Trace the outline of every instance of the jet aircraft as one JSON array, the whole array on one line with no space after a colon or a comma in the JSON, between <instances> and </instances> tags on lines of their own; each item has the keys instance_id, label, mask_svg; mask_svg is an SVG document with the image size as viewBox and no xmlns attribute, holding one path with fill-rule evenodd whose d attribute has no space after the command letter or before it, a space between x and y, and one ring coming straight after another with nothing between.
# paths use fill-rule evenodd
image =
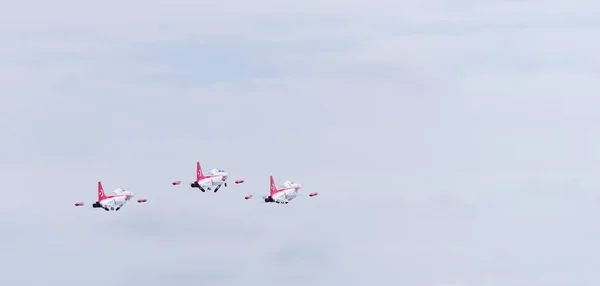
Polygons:
<instances>
[{"instance_id":1,"label":"jet aircraft","mask_svg":"<svg viewBox=\"0 0 600 286\"><path fill-rule=\"evenodd\" d=\"M270 203L287 204L297 197L302 195L298 192L302 187L302 185L291 181L285 181L279 190L276 186L273 176L271 174L270 179L270 192L268 196L261 196L260 198L266 203ZM309 197L313 197L319 194L317 192L309 193ZM255 198L253 195L249 195L244 198L247 200Z\"/></svg>"},{"instance_id":2,"label":"jet aircraft","mask_svg":"<svg viewBox=\"0 0 600 286\"><path fill-rule=\"evenodd\" d=\"M189 185L193 188L197 188L204 192L207 190L211 191L214 186L214 191L215 193L219 190L221 186L227 187L227 181L229 174L225 171L221 169L212 169L208 175L204 175L200 162L197 162L196 173L196 180ZM179 185L182 181L176 181L171 184L175 185ZM243 179L235 181L236 184L243 183Z\"/></svg>"},{"instance_id":3,"label":"jet aircraft","mask_svg":"<svg viewBox=\"0 0 600 286\"><path fill-rule=\"evenodd\" d=\"M98 198L96 202L92 206L92 208L101 208L107 211L118 211L136 195L134 193L120 188L115 189L112 194L108 195L105 194L101 181L99 180L97 190L98 194ZM138 203L145 203L148 199L142 198L137 200ZM84 202L77 202L74 206L84 206Z\"/></svg>"}]
</instances>

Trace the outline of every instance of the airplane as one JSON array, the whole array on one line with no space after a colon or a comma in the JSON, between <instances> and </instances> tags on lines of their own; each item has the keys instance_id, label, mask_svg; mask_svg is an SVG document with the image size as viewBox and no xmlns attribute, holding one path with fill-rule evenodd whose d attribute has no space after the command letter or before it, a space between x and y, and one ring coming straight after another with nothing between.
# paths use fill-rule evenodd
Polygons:
<instances>
[{"instance_id":1,"label":"airplane","mask_svg":"<svg viewBox=\"0 0 600 286\"><path fill-rule=\"evenodd\" d=\"M222 184L226 188L227 186L227 181L229 174L225 171L221 169L213 169L210 171L210 175L204 175L201 167L200 162L197 162L197 171L196 180L189 185L193 188L199 188L203 193L207 190L211 190L212 186L217 186L214 190L215 194L220 188ZM235 183L244 182L240 180Z\"/></svg>"},{"instance_id":2,"label":"airplane","mask_svg":"<svg viewBox=\"0 0 600 286\"><path fill-rule=\"evenodd\" d=\"M297 197L301 195L299 191L303 185L289 181L284 182L280 189L277 189L273 176L271 174L270 179L270 194L267 196L261 196L265 203L270 203L287 204ZM254 195L249 195L244 198L247 200L254 198ZM309 194L309 197L313 197L319 194L315 192Z\"/></svg>"},{"instance_id":3,"label":"airplane","mask_svg":"<svg viewBox=\"0 0 600 286\"><path fill-rule=\"evenodd\" d=\"M98 200L93 204L91 208L101 208L107 211L112 211L110 210L118 211L128 202L136 195L132 192L119 188L118 188L112 192L114 193L110 195L106 195L103 188L102 184L99 180L98 185ZM138 203L145 203L148 199L142 198L137 200ZM85 204L83 202L75 203L75 206L82 206Z\"/></svg>"}]
</instances>

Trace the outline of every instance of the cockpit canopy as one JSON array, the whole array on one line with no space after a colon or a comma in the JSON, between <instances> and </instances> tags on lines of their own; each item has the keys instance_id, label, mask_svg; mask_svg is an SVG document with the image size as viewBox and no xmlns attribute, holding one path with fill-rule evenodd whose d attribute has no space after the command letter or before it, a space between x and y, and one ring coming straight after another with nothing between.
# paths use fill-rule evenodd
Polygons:
<instances>
[{"instance_id":1,"label":"cockpit canopy","mask_svg":"<svg viewBox=\"0 0 600 286\"><path fill-rule=\"evenodd\" d=\"M225 173L227 173L222 169L212 169L211 172L212 174Z\"/></svg>"},{"instance_id":2,"label":"cockpit canopy","mask_svg":"<svg viewBox=\"0 0 600 286\"><path fill-rule=\"evenodd\" d=\"M294 185L295 185L295 183L291 181L286 181L283 183L283 187L290 187Z\"/></svg>"}]
</instances>

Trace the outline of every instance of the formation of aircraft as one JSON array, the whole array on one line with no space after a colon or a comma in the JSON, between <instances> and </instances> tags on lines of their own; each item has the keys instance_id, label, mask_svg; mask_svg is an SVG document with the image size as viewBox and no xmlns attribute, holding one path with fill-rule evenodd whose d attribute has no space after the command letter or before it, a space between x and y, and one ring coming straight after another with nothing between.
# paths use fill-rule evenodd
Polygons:
<instances>
[{"instance_id":1,"label":"formation of aircraft","mask_svg":"<svg viewBox=\"0 0 600 286\"><path fill-rule=\"evenodd\" d=\"M214 190L215 194L222 186L227 187L227 182L229 177L229 173L222 169L217 168L210 170L209 174L204 175L199 160L196 165L196 180L190 183L190 188L197 188L203 192ZM91 208L100 208L109 211L118 211L135 197L135 193L119 188L115 189L111 195L105 195L101 180L98 183L98 197L96 202L92 204ZM303 185L290 181L285 181L278 189L275 183L273 176L271 174L270 179L270 190L269 195L260 196L264 203L270 203L287 204L297 197L302 195L299 192ZM138 203L144 203L148 201L144 197L137 200ZM80 207L86 204L83 202L76 202L75 206ZM249 195L245 196L245 200L253 199L254 195ZM171 185L180 185L182 181L174 181ZM318 195L317 191L307 195L311 197ZM244 180L237 180L233 183L238 184L244 183Z\"/></svg>"}]
</instances>

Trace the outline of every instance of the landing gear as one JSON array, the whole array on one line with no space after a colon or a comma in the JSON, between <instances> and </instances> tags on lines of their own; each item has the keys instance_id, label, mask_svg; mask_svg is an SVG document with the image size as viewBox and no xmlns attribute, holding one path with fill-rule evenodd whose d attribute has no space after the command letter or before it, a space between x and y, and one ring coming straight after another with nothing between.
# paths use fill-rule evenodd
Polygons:
<instances>
[{"instance_id":1,"label":"landing gear","mask_svg":"<svg viewBox=\"0 0 600 286\"><path fill-rule=\"evenodd\" d=\"M224 183L224 186L227 187L227 183Z\"/></svg>"},{"instance_id":2,"label":"landing gear","mask_svg":"<svg viewBox=\"0 0 600 286\"><path fill-rule=\"evenodd\" d=\"M109 208L105 207L107 208L103 208L107 211L110 211Z\"/></svg>"},{"instance_id":3,"label":"landing gear","mask_svg":"<svg viewBox=\"0 0 600 286\"><path fill-rule=\"evenodd\" d=\"M211 187L206 188L209 190L211 190Z\"/></svg>"},{"instance_id":4,"label":"landing gear","mask_svg":"<svg viewBox=\"0 0 600 286\"><path fill-rule=\"evenodd\" d=\"M117 207L115 210L115 211L119 211L121 207Z\"/></svg>"},{"instance_id":5,"label":"landing gear","mask_svg":"<svg viewBox=\"0 0 600 286\"><path fill-rule=\"evenodd\" d=\"M214 192L215 193L219 190L220 186L219 184L215 189ZM210 188L209 189L210 191Z\"/></svg>"},{"instance_id":6,"label":"landing gear","mask_svg":"<svg viewBox=\"0 0 600 286\"><path fill-rule=\"evenodd\" d=\"M196 182L194 182L189 185L193 188L197 188L201 190L203 192L205 192L204 188L201 187L203 186L201 186ZM209 189L210 191L210 188Z\"/></svg>"}]
</instances>

